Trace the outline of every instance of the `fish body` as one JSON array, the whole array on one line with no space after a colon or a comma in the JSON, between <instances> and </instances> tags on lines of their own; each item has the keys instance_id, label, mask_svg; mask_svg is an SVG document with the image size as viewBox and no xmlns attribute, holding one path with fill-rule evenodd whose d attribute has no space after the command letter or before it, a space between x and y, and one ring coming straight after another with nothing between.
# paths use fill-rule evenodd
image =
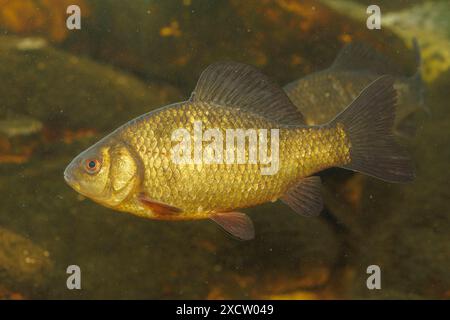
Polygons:
<instances>
[{"instance_id":1,"label":"fish body","mask_svg":"<svg viewBox=\"0 0 450 320\"><path fill-rule=\"evenodd\" d=\"M309 125L325 123L331 120L358 96L361 91L371 83L384 74L392 74L395 80L394 85L397 95L397 104L395 122L395 127L399 128L404 120L417 110L425 108L423 102L423 86L420 71L420 54L416 43L415 48L418 66L416 73L411 77L400 76L396 70L396 66L372 48L362 43L352 43L342 49L332 66L324 70L306 76L285 86L284 90L292 101L304 115L306 121Z\"/></svg>"},{"instance_id":2,"label":"fish body","mask_svg":"<svg viewBox=\"0 0 450 320\"><path fill-rule=\"evenodd\" d=\"M140 202L138 193L126 201L119 203L116 209L131 212L141 216L156 218L185 219L204 218L215 212L223 212L255 205L278 199L285 193L287 189L302 178L328 167L345 165L349 160L349 142L342 127L310 127L292 128L247 111L200 102L187 101L164 108L143 116L119 129L102 143L108 145L115 140L124 141L130 154L135 155L138 164L136 172L141 186L140 191L144 193L151 199L161 203L167 203L181 210L180 214L170 216L149 211L147 207ZM200 119L203 130L218 128L223 137L227 136L226 129L241 129L245 130L263 128L267 130L279 129L279 166L275 175L261 175L261 168L271 169L270 164L254 164L244 160L244 163L178 164L172 161L170 152L173 148L172 133L179 128L186 128L189 133L190 141L195 141L194 124ZM249 157L249 143L245 143L245 159ZM202 142L203 153L212 142Z\"/></svg>"},{"instance_id":3,"label":"fish body","mask_svg":"<svg viewBox=\"0 0 450 320\"><path fill-rule=\"evenodd\" d=\"M187 101L173 104L143 115L125 124L76 157L65 170L65 179L75 190L105 206L148 218L171 220L186 220L210 218L240 239L251 239L254 233L252 223L246 215L236 210L280 199L296 211L307 216L318 214L322 207L320 192L320 179L312 174L330 167L341 167L364 172L387 181L410 181L413 175L409 159L398 150L388 134L393 122L395 96L391 78L385 77L376 81L340 115L328 123L311 126L305 124L302 116L280 88L254 68L242 64L229 62L214 64L203 72L191 98ZM240 144L237 132L245 133Z\"/></svg>"}]
</instances>

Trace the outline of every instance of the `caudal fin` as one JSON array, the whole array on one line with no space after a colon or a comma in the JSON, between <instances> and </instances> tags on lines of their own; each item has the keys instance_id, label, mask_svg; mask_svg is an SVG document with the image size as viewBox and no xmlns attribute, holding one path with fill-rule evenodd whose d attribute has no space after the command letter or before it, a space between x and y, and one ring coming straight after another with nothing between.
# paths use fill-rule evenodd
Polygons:
<instances>
[{"instance_id":1,"label":"caudal fin","mask_svg":"<svg viewBox=\"0 0 450 320\"><path fill-rule=\"evenodd\" d=\"M395 114L396 92L393 87L394 79L390 76L382 76L373 82L361 92L359 96L342 112L333 120L330 123L330 125L342 124L346 133L347 133L351 144L350 151L350 156L351 162L343 167L347 169L360 172L390 182L408 182L414 179L414 171L412 163L410 159L394 140L393 129Z\"/></svg>"}]
</instances>

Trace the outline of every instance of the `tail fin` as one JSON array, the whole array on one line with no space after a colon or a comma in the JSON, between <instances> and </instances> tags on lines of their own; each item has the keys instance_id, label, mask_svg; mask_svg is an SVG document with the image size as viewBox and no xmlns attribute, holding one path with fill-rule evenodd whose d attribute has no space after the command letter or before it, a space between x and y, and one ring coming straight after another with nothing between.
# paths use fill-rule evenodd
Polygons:
<instances>
[{"instance_id":1,"label":"tail fin","mask_svg":"<svg viewBox=\"0 0 450 320\"><path fill-rule=\"evenodd\" d=\"M411 162L409 158L394 141L393 129L395 114L396 92L393 87L394 79L390 76L382 76L373 82L361 92L359 96L342 112L333 120L330 123L330 125L342 124L349 138L351 144L350 151L350 156L351 162L344 167L344 168L363 173L390 182L407 182L414 179L414 170Z\"/></svg>"},{"instance_id":2,"label":"tail fin","mask_svg":"<svg viewBox=\"0 0 450 320\"><path fill-rule=\"evenodd\" d=\"M416 61L416 72L409 79L412 88L411 92L415 93L415 98L416 102L420 108L424 110L427 114L431 113L429 108L426 105L424 100L425 92L425 87L423 82L421 68L422 70L422 60L419 45L416 38L413 38L412 43Z\"/></svg>"}]
</instances>

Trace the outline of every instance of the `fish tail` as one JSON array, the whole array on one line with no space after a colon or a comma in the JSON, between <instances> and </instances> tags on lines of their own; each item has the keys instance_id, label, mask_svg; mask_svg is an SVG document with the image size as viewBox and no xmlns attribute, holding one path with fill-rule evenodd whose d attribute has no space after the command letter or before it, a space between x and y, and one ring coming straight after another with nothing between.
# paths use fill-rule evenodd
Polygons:
<instances>
[{"instance_id":1,"label":"fish tail","mask_svg":"<svg viewBox=\"0 0 450 320\"><path fill-rule=\"evenodd\" d=\"M390 76L382 76L365 88L355 100L328 125L334 126L341 125L344 129L350 144L350 162L341 167L351 170L356 171L390 182L408 182L414 179L414 169L410 159L397 144L394 139L393 130L395 115L396 92L393 87L394 79Z\"/></svg>"},{"instance_id":2,"label":"fish tail","mask_svg":"<svg viewBox=\"0 0 450 320\"><path fill-rule=\"evenodd\" d=\"M418 42L416 38L413 38L412 43L416 61L416 72L409 79L412 90L411 91L415 96L414 100L417 101L417 105L428 114L431 114L429 107L425 103L425 86L422 77L422 59Z\"/></svg>"}]
</instances>

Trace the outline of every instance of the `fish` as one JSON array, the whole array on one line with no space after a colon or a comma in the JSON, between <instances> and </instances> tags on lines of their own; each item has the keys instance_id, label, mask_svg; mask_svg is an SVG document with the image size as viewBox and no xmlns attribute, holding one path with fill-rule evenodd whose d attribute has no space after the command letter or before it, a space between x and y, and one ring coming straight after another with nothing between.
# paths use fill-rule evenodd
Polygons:
<instances>
[{"instance_id":1,"label":"fish","mask_svg":"<svg viewBox=\"0 0 450 320\"><path fill-rule=\"evenodd\" d=\"M389 74L395 79L394 86L397 93L398 104L396 109L395 126L395 132L401 136L411 137L411 130L406 130L412 127L407 121L412 114L419 110L424 110L429 113L424 101L424 87L421 75L421 64L420 51L417 41L413 40L413 45L417 63L415 74L410 77L400 76L396 66L383 55L367 44L360 42L352 42L342 48L332 65L328 68L308 75L284 86L285 91L291 100L304 115L307 124L312 125L324 123L329 121L355 99L364 88L382 75Z\"/></svg>"},{"instance_id":2,"label":"fish","mask_svg":"<svg viewBox=\"0 0 450 320\"><path fill-rule=\"evenodd\" d=\"M424 67L423 70L423 77L426 82L433 82L450 69L450 1L419 1L399 10L390 10L381 5L382 17L381 29L386 29L393 33L405 42L406 46L410 44L412 39L416 38L421 43ZM324 4L339 13L361 23L366 24L367 18L367 6L355 1L347 0L319 0Z\"/></svg>"},{"instance_id":3,"label":"fish","mask_svg":"<svg viewBox=\"0 0 450 320\"><path fill-rule=\"evenodd\" d=\"M306 124L302 115L279 86L255 67L236 62L217 62L206 68L201 74L193 93L187 101L175 103L149 112L126 123L75 157L64 170L65 182L77 192L106 207L145 218L178 221L185 220L210 219L239 240L251 240L256 235L252 221L241 209L279 200L303 216L317 216L323 208L320 177L314 174L327 168L338 167L361 172L389 182L408 182L414 180L414 168L410 158L395 141L392 131L394 120L396 97L392 76L382 76L369 85L347 108L328 123L311 126ZM202 124L202 133L213 132L227 136L231 129L258 132L260 145L268 148L256 162L249 161L256 148L249 138L244 141L243 162L231 161L234 157L238 158L238 139L230 139L230 149L224 148L225 142L216 136L198 138L196 126ZM199 161L174 161L182 159L195 159L195 148L181 148L181 143L190 140L196 146L204 148ZM228 160L213 162L208 156L211 152ZM278 168L267 173L269 155ZM175 133L181 131L185 134L181 137Z\"/></svg>"}]
</instances>

